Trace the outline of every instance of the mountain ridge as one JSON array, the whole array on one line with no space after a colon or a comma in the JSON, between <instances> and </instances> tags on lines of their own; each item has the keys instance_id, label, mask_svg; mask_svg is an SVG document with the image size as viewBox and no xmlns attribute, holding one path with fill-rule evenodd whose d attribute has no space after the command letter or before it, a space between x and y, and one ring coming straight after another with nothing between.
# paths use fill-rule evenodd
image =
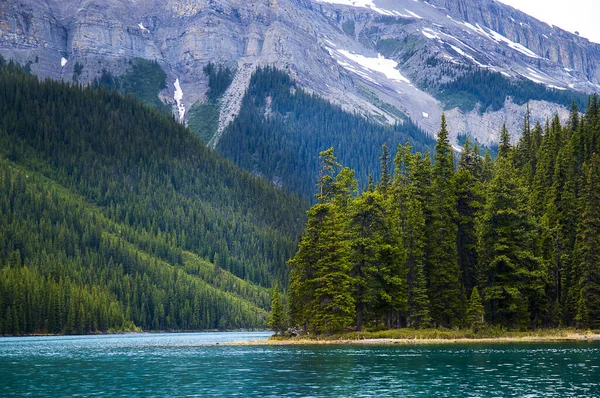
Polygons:
<instances>
[{"instance_id":1,"label":"mountain ridge","mask_svg":"<svg viewBox=\"0 0 600 398\"><path fill-rule=\"evenodd\" d=\"M158 96L176 112L179 102L188 110L195 104L204 102L208 81L201 69L210 62L228 64L248 76L259 66L272 65L285 70L305 88L353 112L385 118L388 123L402 123L401 119L383 109L381 103L397 108L430 134L436 131L441 111L446 109L451 134L468 134L487 144L497 141L499 128L494 113L478 115L444 108L433 87L428 87L428 79L434 77L439 84L461 72L462 67L485 67L516 78L526 78L549 86L593 92L600 87L600 45L542 22L495 0L476 1L472 0L391 1L387 0L363 1L254 0L249 2L226 0L139 2L79 0L38 2L23 0L18 3L7 2L0 6L0 53L26 66L42 77L71 80L79 63L78 81L91 81L107 70L117 77L131 69L127 62L135 58L156 60L167 73L167 86ZM220 114L219 135L237 114L249 79L240 79L239 84L233 85ZM565 118L564 107L544 101L530 105L533 120L543 121L558 112ZM384 63L408 78L409 82L382 74L377 62L384 45L388 48ZM503 114L511 131L517 133L524 107L520 107L520 115ZM180 83L183 99L175 100L175 81ZM443 63L451 72L428 64ZM388 53L396 41L400 51ZM365 95L365 86L378 100ZM493 132L479 130L493 125Z\"/></svg>"}]
</instances>

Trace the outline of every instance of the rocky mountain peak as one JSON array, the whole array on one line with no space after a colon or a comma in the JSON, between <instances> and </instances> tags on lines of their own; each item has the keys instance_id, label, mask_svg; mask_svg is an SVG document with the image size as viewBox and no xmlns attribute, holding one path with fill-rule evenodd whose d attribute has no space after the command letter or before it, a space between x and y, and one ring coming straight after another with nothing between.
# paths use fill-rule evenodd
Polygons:
<instances>
[{"instance_id":1,"label":"rocky mountain peak","mask_svg":"<svg viewBox=\"0 0 600 398\"><path fill-rule=\"evenodd\" d=\"M445 110L452 135L467 134L486 144L497 140L500 120L506 120L512 133L517 133L525 104L509 95L500 106L472 106L473 98L464 99L464 92L452 93L451 83L467 79L479 70L489 71L495 79L505 78L504 85L538 84L546 88L537 90L594 92L600 88L600 46L576 35L544 23L494 0L209 0L126 1L122 0L19 0L0 3L0 53L6 58L12 58L42 77L89 82L108 71L116 77L131 71L133 59L139 58L156 61L166 74L167 85L158 96L178 113L205 101L208 81L202 69L210 62L229 66L237 72L221 103L219 127L212 143L236 115L253 70L260 65L273 65L288 72L305 88L343 106L348 111L357 112L382 123L401 123L409 117L432 134L437 130L441 113ZM539 95L530 105L533 120L543 120L556 112L566 116L566 104L555 102L556 93Z\"/></svg>"}]
</instances>

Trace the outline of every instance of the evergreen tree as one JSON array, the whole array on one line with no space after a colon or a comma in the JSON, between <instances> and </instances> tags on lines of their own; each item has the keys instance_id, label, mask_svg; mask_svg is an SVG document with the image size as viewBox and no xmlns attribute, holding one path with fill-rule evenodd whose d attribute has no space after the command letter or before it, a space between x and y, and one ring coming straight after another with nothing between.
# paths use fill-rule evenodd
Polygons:
<instances>
[{"instance_id":1,"label":"evergreen tree","mask_svg":"<svg viewBox=\"0 0 600 398\"><path fill-rule=\"evenodd\" d=\"M431 221L426 268L426 273L429 279L429 297L431 304L431 315L436 325L448 327L458 326L462 319L464 308L464 298L460 283L460 272L457 260L456 190L454 180L454 162L452 150L448 138L445 117L442 113L441 127L439 132L434 165L432 171L431 214Z\"/></svg>"},{"instance_id":2,"label":"evergreen tree","mask_svg":"<svg viewBox=\"0 0 600 398\"><path fill-rule=\"evenodd\" d=\"M408 143L404 146L399 145L395 160L396 170L393 187L392 204L396 224L400 229L402 242L404 247L406 262L404 268L407 274L408 302L408 326L418 328L431 326L430 305L424 268L426 240L426 225L425 202L429 196L430 182L430 162L428 157L423 158L420 153L412 154L410 145Z\"/></svg>"},{"instance_id":3,"label":"evergreen tree","mask_svg":"<svg viewBox=\"0 0 600 398\"><path fill-rule=\"evenodd\" d=\"M406 290L406 276L403 268L404 262L403 249L398 232L392 226L392 218L388 211L386 201L378 190L374 192L366 192L355 200L349 222L349 236L351 249L352 275L355 287L356 323L356 330L361 331L367 311L377 322L382 314L386 317L385 321L389 324L399 324L401 315L405 316L407 303Z\"/></svg>"},{"instance_id":4,"label":"evergreen tree","mask_svg":"<svg viewBox=\"0 0 600 398\"><path fill-rule=\"evenodd\" d=\"M330 333L342 330L353 322L355 313L354 302L351 289L352 284L349 241L347 237L346 226L347 209L351 202L351 195L356 191L356 181L353 177L353 172L347 168L341 168L334 155L333 148L320 153L322 161L322 168L317 185L318 191L316 195L319 202L307 212L308 222L296 255L287 263L291 266L290 287L290 322L292 326L302 326L306 331L310 329L318 333Z\"/></svg>"},{"instance_id":5,"label":"evergreen tree","mask_svg":"<svg viewBox=\"0 0 600 398\"><path fill-rule=\"evenodd\" d=\"M379 191L384 195L384 198L387 198L388 191L392 180L392 177L390 171L390 165L392 161L389 151L387 147L387 143L384 143L382 147L382 154L380 158L381 174L381 178L378 187Z\"/></svg>"},{"instance_id":6,"label":"evergreen tree","mask_svg":"<svg viewBox=\"0 0 600 398\"><path fill-rule=\"evenodd\" d=\"M349 258L349 244L340 225L342 215L338 213L332 204L316 204L309 212L309 218L313 218L317 221L318 229L318 238L316 247L310 248L315 252L317 259L314 265L314 279L307 281L314 292L313 301L309 312L310 322L309 326L317 333L330 333L342 331L349 325L353 324L355 313L355 302L351 293L352 279L350 275L351 265Z\"/></svg>"},{"instance_id":7,"label":"evergreen tree","mask_svg":"<svg viewBox=\"0 0 600 398\"><path fill-rule=\"evenodd\" d=\"M498 150L498 158L502 158L502 157L506 158L510 156L512 148L510 141L510 135L506 126L506 123L503 123L501 130L500 135Z\"/></svg>"},{"instance_id":8,"label":"evergreen tree","mask_svg":"<svg viewBox=\"0 0 600 398\"><path fill-rule=\"evenodd\" d=\"M585 168L585 181L581 201L581 221L579 227L575 249L575 266L578 275L577 286L577 311L575 319L579 327L586 328L600 328L600 197L600 161L594 153Z\"/></svg>"},{"instance_id":9,"label":"evergreen tree","mask_svg":"<svg viewBox=\"0 0 600 398\"><path fill-rule=\"evenodd\" d=\"M483 295L488 307L489 322L496 325L525 328L529 327L532 313L530 307L543 296L543 274L541 270L541 261L535 254L535 238L537 232L530 209L527 204L527 192L508 157L499 157L494 167L495 175L488 188L480 238L480 263L485 279Z\"/></svg>"},{"instance_id":10,"label":"evergreen tree","mask_svg":"<svg viewBox=\"0 0 600 398\"><path fill-rule=\"evenodd\" d=\"M279 288L276 282L273 288L271 310L268 325L276 334L283 334L286 328L283 308L279 291Z\"/></svg>"},{"instance_id":11,"label":"evergreen tree","mask_svg":"<svg viewBox=\"0 0 600 398\"><path fill-rule=\"evenodd\" d=\"M576 166L572 142L568 141L560 150L556 162L552 186L548 196L548 204L542 219L543 230L542 239L542 248L544 257L548 265L548 279L549 283L547 295L551 306L548 321L555 325L572 323L575 312L574 306L568 302L569 291L573 285L571 266L578 221L576 196L577 186Z\"/></svg>"},{"instance_id":12,"label":"evergreen tree","mask_svg":"<svg viewBox=\"0 0 600 398\"><path fill-rule=\"evenodd\" d=\"M466 316L467 325L474 330L480 329L484 324L484 309L481 297L477 288L475 285L472 290L467 309Z\"/></svg>"},{"instance_id":13,"label":"evergreen tree","mask_svg":"<svg viewBox=\"0 0 600 398\"><path fill-rule=\"evenodd\" d=\"M477 236L476 227L483 205L483 188L480 180L481 176L481 172L479 168L478 156L470 145L468 138L464 145L459 162L460 166L455 176L457 199L458 227L457 236L457 244L458 262L461 273L461 282L465 293L470 291L476 286L479 276L477 267L478 263L477 256Z\"/></svg>"}]
</instances>

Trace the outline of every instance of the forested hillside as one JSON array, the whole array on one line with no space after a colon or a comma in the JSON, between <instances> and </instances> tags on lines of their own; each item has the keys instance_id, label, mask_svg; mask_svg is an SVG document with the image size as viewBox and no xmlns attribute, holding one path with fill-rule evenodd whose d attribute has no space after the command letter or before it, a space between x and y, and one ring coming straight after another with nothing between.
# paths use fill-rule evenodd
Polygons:
<instances>
[{"instance_id":1,"label":"forested hillside","mask_svg":"<svg viewBox=\"0 0 600 398\"><path fill-rule=\"evenodd\" d=\"M293 254L304 220L305 203L238 168L205 147L201 141L172 118L101 86L97 90L50 81L39 82L14 65L0 62L0 333L83 333L140 327L146 330L264 327L270 302L269 288L276 280L285 286L289 275L284 262Z\"/></svg>"},{"instance_id":2,"label":"forested hillside","mask_svg":"<svg viewBox=\"0 0 600 398\"><path fill-rule=\"evenodd\" d=\"M574 326L581 328L600 328L600 136L600 105L596 95L590 101L584 116L580 117L574 105L571 120L564 127L556 117L545 126L530 126L528 113L523 122L522 137L516 146L511 146L508 131L503 127L497 161L475 155L478 150L466 142L457 160L448 141L448 133L443 116L433 163L420 153L412 154L409 145L399 146L393 165L386 146L380 159L382 172L378 182L357 196L354 172L337 162L331 149L321 153L322 169L318 182L318 203L308 211L308 223L296 254L290 261L290 325L319 333L328 333L352 329L361 330L362 326L480 328L485 325L510 329L533 329L541 327Z\"/></svg>"},{"instance_id":3,"label":"forested hillside","mask_svg":"<svg viewBox=\"0 0 600 398\"><path fill-rule=\"evenodd\" d=\"M252 77L250 86L244 98L240 114L224 133L216 149L240 166L298 193L304 198L311 199L320 165L314 154L333 146L343 162L357 171L357 178L360 184L366 185L369 171L378 171L377 155L383 143L394 144L410 141L415 149L424 152L432 148L435 142L406 117L404 123L393 126L385 126L365 119L361 116L350 114L316 95L308 94L292 80L287 73L270 67L257 69Z\"/></svg>"},{"instance_id":4,"label":"forested hillside","mask_svg":"<svg viewBox=\"0 0 600 398\"><path fill-rule=\"evenodd\" d=\"M568 108L574 100L580 108L584 107L587 101L587 94L570 90L551 88L524 78L516 80L507 77L499 73L484 69L474 68L451 82L442 84L434 94L444 103L446 110L458 106L462 111L467 112L478 106L480 114L486 111L497 111L503 108L507 96L514 104L523 105L532 100L542 100L560 104Z\"/></svg>"}]
</instances>

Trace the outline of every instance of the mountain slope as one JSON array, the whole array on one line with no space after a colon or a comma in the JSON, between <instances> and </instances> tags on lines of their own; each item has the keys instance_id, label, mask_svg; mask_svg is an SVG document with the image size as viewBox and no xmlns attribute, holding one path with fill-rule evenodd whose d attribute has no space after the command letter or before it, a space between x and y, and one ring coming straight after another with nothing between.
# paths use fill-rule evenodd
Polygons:
<instances>
[{"instance_id":1,"label":"mountain slope","mask_svg":"<svg viewBox=\"0 0 600 398\"><path fill-rule=\"evenodd\" d=\"M51 81L39 82L12 64L0 66L0 181L1 185L0 265L3 278L0 287L3 333L60 332L87 332L131 327L131 323L146 329L196 329L260 327L265 325L265 311L270 304L268 287L276 280L283 284L287 278L286 260L292 255L303 223L305 203L240 170L207 148L176 121L112 91L85 89Z\"/></svg>"},{"instance_id":2,"label":"mountain slope","mask_svg":"<svg viewBox=\"0 0 600 398\"><path fill-rule=\"evenodd\" d=\"M237 115L252 72L259 66L271 65L287 70L299 85L351 111L370 116L383 114L389 123L402 121L390 109L396 109L409 117L420 127L432 134L437 130L441 110L446 110L451 134L472 135L486 145L497 140L501 120L506 119L510 130L517 134L525 108L508 100L501 109L470 110L451 108L440 92L440 85L450 82L474 69L486 69L503 75L517 84L524 79L541 84L549 90L596 92L600 83L600 46L556 27L552 27L495 0L367 0L361 1L339 0L204 0L200 1L176 0L143 2L76 0L42 2L24 0L18 3L5 2L0 5L0 52L24 65L40 76L85 82L101 76L104 69L116 76L130 73L135 66L129 62L136 58L156 60L167 75L167 85L158 96L187 121L191 107L205 103L208 80L202 69L210 62L229 65L236 71L233 83L225 94L219 117L219 135ZM533 120L544 120L557 112L567 118L564 106L542 98L530 103Z\"/></svg>"}]
</instances>

